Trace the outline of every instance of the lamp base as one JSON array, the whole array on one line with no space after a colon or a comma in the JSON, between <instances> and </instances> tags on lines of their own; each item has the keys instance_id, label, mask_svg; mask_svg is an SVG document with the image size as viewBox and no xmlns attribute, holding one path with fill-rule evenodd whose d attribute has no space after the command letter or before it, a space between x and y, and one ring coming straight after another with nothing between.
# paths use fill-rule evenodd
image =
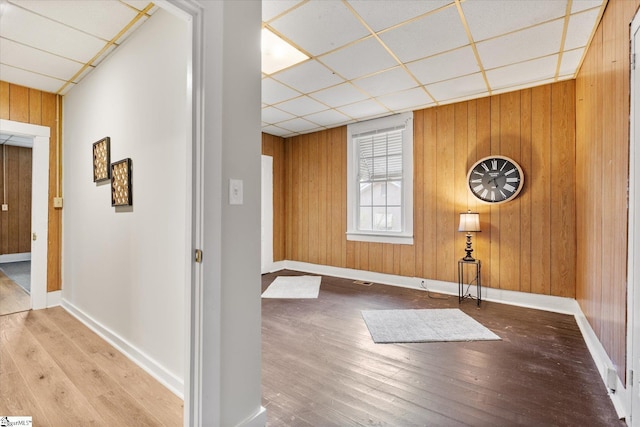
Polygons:
<instances>
[{"instance_id":1,"label":"lamp base","mask_svg":"<svg viewBox=\"0 0 640 427\"><path fill-rule=\"evenodd\" d=\"M471 240L472 236L469 232L466 235L466 249L465 247L466 256L462 258L462 260L467 261L475 261L475 260L471 254L473 252Z\"/></svg>"}]
</instances>

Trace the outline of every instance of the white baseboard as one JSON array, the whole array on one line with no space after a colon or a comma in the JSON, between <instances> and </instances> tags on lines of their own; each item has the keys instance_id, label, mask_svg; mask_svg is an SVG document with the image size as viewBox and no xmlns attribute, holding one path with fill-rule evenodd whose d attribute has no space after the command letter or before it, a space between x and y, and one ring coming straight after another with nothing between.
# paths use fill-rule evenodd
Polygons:
<instances>
[{"instance_id":1,"label":"white baseboard","mask_svg":"<svg viewBox=\"0 0 640 427\"><path fill-rule=\"evenodd\" d=\"M51 292L47 292L46 297L46 307L48 308L58 306L60 306L62 301L62 292L60 291L55 291Z\"/></svg>"},{"instance_id":2,"label":"white baseboard","mask_svg":"<svg viewBox=\"0 0 640 427\"><path fill-rule=\"evenodd\" d=\"M184 400L184 382L180 379L168 371L157 362L123 338L95 320L64 298L61 303L63 308L123 354L132 361L152 376L180 398Z\"/></svg>"},{"instance_id":3,"label":"white baseboard","mask_svg":"<svg viewBox=\"0 0 640 427\"><path fill-rule=\"evenodd\" d=\"M266 414L266 409L262 405L256 414L243 421L236 426L239 427L265 427L267 419Z\"/></svg>"},{"instance_id":4,"label":"white baseboard","mask_svg":"<svg viewBox=\"0 0 640 427\"><path fill-rule=\"evenodd\" d=\"M609 395L620 419L624 419L631 409L627 407L627 391L617 374L615 378L616 384L612 389L607 383L607 374L609 370L615 370L614 366L601 343L598 339L582 310L578 307L579 312L575 316L576 321L581 331L583 337L599 372L605 386L609 390Z\"/></svg>"},{"instance_id":5,"label":"white baseboard","mask_svg":"<svg viewBox=\"0 0 640 427\"><path fill-rule=\"evenodd\" d=\"M26 261L30 261L31 259L31 254L29 251L28 253L24 253L8 254L0 255L0 264L3 263L17 262Z\"/></svg>"},{"instance_id":6,"label":"white baseboard","mask_svg":"<svg viewBox=\"0 0 640 427\"><path fill-rule=\"evenodd\" d=\"M583 313L576 299L482 287L482 293L483 300L565 314L573 315L586 343L592 357L597 367L604 385L607 386L607 373L609 369L615 369L614 366ZM458 295L458 284L449 282L379 273L286 260L277 263L281 268L315 274L325 275L416 289L425 291L421 285L423 281L429 291L453 295ZM618 415L622 419L629 413L626 404L626 389L616 375L617 385L613 391L608 387L610 396Z\"/></svg>"}]
</instances>

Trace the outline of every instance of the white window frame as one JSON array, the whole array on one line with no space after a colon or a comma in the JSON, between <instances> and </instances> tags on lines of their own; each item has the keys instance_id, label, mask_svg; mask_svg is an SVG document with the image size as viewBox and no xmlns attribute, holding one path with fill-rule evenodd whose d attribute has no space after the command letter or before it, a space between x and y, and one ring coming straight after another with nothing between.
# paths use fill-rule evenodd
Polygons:
<instances>
[{"instance_id":1,"label":"white window frame","mask_svg":"<svg viewBox=\"0 0 640 427\"><path fill-rule=\"evenodd\" d=\"M357 241L403 244L413 245L413 112L409 112L352 124L347 127L347 233L347 240ZM402 155L403 169L402 188L402 231L398 232L390 231L361 231L357 229L358 216L359 212L357 204L359 191L358 170L358 156L357 147L353 136L375 131L393 128L399 126L405 126L405 131L403 136Z\"/></svg>"}]
</instances>

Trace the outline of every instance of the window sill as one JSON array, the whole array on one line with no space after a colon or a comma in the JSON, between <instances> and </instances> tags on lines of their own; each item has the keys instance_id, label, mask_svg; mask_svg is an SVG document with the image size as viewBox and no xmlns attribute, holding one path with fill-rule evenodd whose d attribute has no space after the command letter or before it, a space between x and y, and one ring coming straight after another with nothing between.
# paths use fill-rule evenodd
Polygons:
<instances>
[{"instance_id":1,"label":"window sill","mask_svg":"<svg viewBox=\"0 0 640 427\"><path fill-rule=\"evenodd\" d=\"M366 242L385 243L398 244L413 245L413 239L414 240L412 235L393 234L379 234L371 233L351 232L347 232L347 241L359 241Z\"/></svg>"}]
</instances>

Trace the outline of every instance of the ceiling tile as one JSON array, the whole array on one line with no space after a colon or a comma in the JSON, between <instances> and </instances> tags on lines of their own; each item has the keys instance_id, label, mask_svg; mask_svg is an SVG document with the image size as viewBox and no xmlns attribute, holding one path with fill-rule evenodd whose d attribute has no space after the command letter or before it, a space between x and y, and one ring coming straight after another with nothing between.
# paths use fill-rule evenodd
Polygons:
<instances>
[{"instance_id":1,"label":"ceiling tile","mask_svg":"<svg viewBox=\"0 0 640 427\"><path fill-rule=\"evenodd\" d=\"M498 90L506 87L515 86L520 86L534 83L541 80L546 80L554 77L558 59L558 54L534 60L523 62L491 70L486 72L487 78L492 89Z\"/></svg>"},{"instance_id":2,"label":"ceiling tile","mask_svg":"<svg viewBox=\"0 0 640 427\"><path fill-rule=\"evenodd\" d=\"M451 6L443 10L389 31L379 34L382 40L394 53L404 63L470 44L456 8Z\"/></svg>"},{"instance_id":3,"label":"ceiling tile","mask_svg":"<svg viewBox=\"0 0 640 427\"><path fill-rule=\"evenodd\" d=\"M382 106L378 103L372 100L365 100L360 102L344 106L338 109L339 111L357 120L359 120L372 117L391 113L390 111Z\"/></svg>"},{"instance_id":4,"label":"ceiling tile","mask_svg":"<svg viewBox=\"0 0 640 427\"><path fill-rule=\"evenodd\" d=\"M42 64L47 64L46 69L46 73L48 76L63 80L69 80L75 73L79 71L83 64L23 45L14 42L0 37L0 50L2 53L2 61L4 64L34 72L40 72Z\"/></svg>"},{"instance_id":5,"label":"ceiling tile","mask_svg":"<svg viewBox=\"0 0 640 427\"><path fill-rule=\"evenodd\" d=\"M290 113L296 116L302 116L308 114L319 112L327 109L328 107L306 96L302 96L282 103L277 104L277 107L282 110Z\"/></svg>"},{"instance_id":6,"label":"ceiling tile","mask_svg":"<svg viewBox=\"0 0 640 427\"><path fill-rule=\"evenodd\" d=\"M20 0L19 5L24 8L53 20L109 41L138 14L133 9L121 3L110 0L96 0L88 1L66 0L47 1L35 0Z\"/></svg>"},{"instance_id":7,"label":"ceiling tile","mask_svg":"<svg viewBox=\"0 0 640 427\"><path fill-rule=\"evenodd\" d=\"M104 46L105 42L97 38L42 17L8 3L2 16L0 28L0 36L12 40L18 40L22 43L41 50L48 51L54 54L84 63L88 61ZM32 31L35 27L39 31Z\"/></svg>"},{"instance_id":8,"label":"ceiling tile","mask_svg":"<svg viewBox=\"0 0 640 427\"><path fill-rule=\"evenodd\" d=\"M268 125L270 126L263 127L262 130L264 132L273 135L283 137L291 133L291 131L286 130L273 125Z\"/></svg>"},{"instance_id":9,"label":"ceiling tile","mask_svg":"<svg viewBox=\"0 0 640 427\"><path fill-rule=\"evenodd\" d=\"M262 0L262 21L267 22L284 12L290 9L301 2L301 0Z\"/></svg>"},{"instance_id":10,"label":"ceiling tile","mask_svg":"<svg viewBox=\"0 0 640 427\"><path fill-rule=\"evenodd\" d=\"M599 9L593 9L588 11L572 15L570 17L564 46L565 50L569 50L580 47L586 46L589 40L590 32L584 30L587 28L593 28L599 13Z\"/></svg>"},{"instance_id":11,"label":"ceiling tile","mask_svg":"<svg viewBox=\"0 0 640 427\"><path fill-rule=\"evenodd\" d=\"M121 0L122 2L127 4L140 11L144 10L151 2L147 0ZM147 14L151 14L153 11L157 10L157 6L150 9L149 13Z\"/></svg>"},{"instance_id":12,"label":"ceiling tile","mask_svg":"<svg viewBox=\"0 0 640 427\"><path fill-rule=\"evenodd\" d=\"M278 122L278 127L294 132L306 132L318 128L318 125L301 118L297 118L279 123Z\"/></svg>"},{"instance_id":13,"label":"ceiling tile","mask_svg":"<svg viewBox=\"0 0 640 427\"><path fill-rule=\"evenodd\" d=\"M399 92L386 95L377 98L380 102L390 109L396 112L405 111L423 108L434 103L433 101L422 88L415 88L407 91Z\"/></svg>"},{"instance_id":14,"label":"ceiling tile","mask_svg":"<svg viewBox=\"0 0 640 427\"><path fill-rule=\"evenodd\" d=\"M344 82L344 80L330 71L329 69L315 60L310 60L273 75L274 78L301 92L306 93L315 91Z\"/></svg>"},{"instance_id":15,"label":"ceiling tile","mask_svg":"<svg viewBox=\"0 0 640 427\"><path fill-rule=\"evenodd\" d=\"M560 41L563 29L563 20L558 20L553 22L513 33L483 42L476 44L484 69L490 69L552 54L559 52L560 46Z\"/></svg>"},{"instance_id":16,"label":"ceiling tile","mask_svg":"<svg viewBox=\"0 0 640 427\"><path fill-rule=\"evenodd\" d=\"M23 70L18 69L4 64L0 64L0 73L3 81L31 88L38 88L43 91L55 93L61 87L65 84L65 81Z\"/></svg>"},{"instance_id":17,"label":"ceiling tile","mask_svg":"<svg viewBox=\"0 0 640 427\"><path fill-rule=\"evenodd\" d=\"M581 60L584 53L584 48L573 50L564 52L562 58L559 73L560 76L569 75L575 74L579 65Z\"/></svg>"},{"instance_id":18,"label":"ceiling tile","mask_svg":"<svg viewBox=\"0 0 640 427\"><path fill-rule=\"evenodd\" d=\"M427 84L460 76L480 72L473 50L469 45L465 47L417 61L407 64L407 67L422 84Z\"/></svg>"},{"instance_id":19,"label":"ceiling tile","mask_svg":"<svg viewBox=\"0 0 640 427\"><path fill-rule=\"evenodd\" d=\"M320 58L322 62L342 76L349 80L393 67L399 64L396 61L375 38L372 37L334 52Z\"/></svg>"},{"instance_id":20,"label":"ceiling tile","mask_svg":"<svg viewBox=\"0 0 640 427\"><path fill-rule=\"evenodd\" d=\"M596 7L600 7L605 0L573 0L571 10L571 14L576 13L580 11Z\"/></svg>"},{"instance_id":21,"label":"ceiling tile","mask_svg":"<svg viewBox=\"0 0 640 427\"><path fill-rule=\"evenodd\" d=\"M377 32L437 9L451 3L451 0L433 0L429 1L419 0L404 0L400 5L397 0L380 0L376 1L366 0L349 0L349 2L356 11L371 28Z\"/></svg>"},{"instance_id":22,"label":"ceiling tile","mask_svg":"<svg viewBox=\"0 0 640 427\"><path fill-rule=\"evenodd\" d=\"M308 115L307 114L304 118L317 124L321 126L333 126L351 121L351 119L345 115L335 110L326 110L324 111Z\"/></svg>"},{"instance_id":23,"label":"ceiling tile","mask_svg":"<svg viewBox=\"0 0 640 427\"><path fill-rule=\"evenodd\" d=\"M377 74L354 81L355 84L374 97L397 91L408 89L417 86L417 83L408 75L404 69L400 67L396 67L396 68Z\"/></svg>"},{"instance_id":24,"label":"ceiling tile","mask_svg":"<svg viewBox=\"0 0 640 427\"><path fill-rule=\"evenodd\" d=\"M461 3L463 11L473 38L476 42L534 25L543 22L565 16L567 0L545 1L543 5L539 0L468 0Z\"/></svg>"},{"instance_id":25,"label":"ceiling tile","mask_svg":"<svg viewBox=\"0 0 640 427\"><path fill-rule=\"evenodd\" d=\"M366 99L368 97L363 92L359 90L350 83L344 83L339 85L309 94L310 96L322 102L331 107L337 107Z\"/></svg>"},{"instance_id":26,"label":"ceiling tile","mask_svg":"<svg viewBox=\"0 0 640 427\"><path fill-rule=\"evenodd\" d=\"M487 88L481 73L465 76L433 84L426 86L426 89L435 97L438 102L467 96L480 94L486 92Z\"/></svg>"},{"instance_id":27,"label":"ceiling tile","mask_svg":"<svg viewBox=\"0 0 640 427\"><path fill-rule=\"evenodd\" d=\"M294 41L300 47L313 55L317 56L369 35L366 29L342 2L332 1L310 1L283 16L271 22L270 26L277 30L287 38Z\"/></svg>"},{"instance_id":28,"label":"ceiling tile","mask_svg":"<svg viewBox=\"0 0 640 427\"><path fill-rule=\"evenodd\" d=\"M276 123L295 118L295 116L291 114L278 109L274 107L267 107L262 109L262 121L271 124Z\"/></svg>"},{"instance_id":29,"label":"ceiling tile","mask_svg":"<svg viewBox=\"0 0 640 427\"><path fill-rule=\"evenodd\" d=\"M262 101L267 104L275 104L282 101L296 97L300 96L301 94L276 81L271 78L263 78L262 81Z\"/></svg>"}]
</instances>

